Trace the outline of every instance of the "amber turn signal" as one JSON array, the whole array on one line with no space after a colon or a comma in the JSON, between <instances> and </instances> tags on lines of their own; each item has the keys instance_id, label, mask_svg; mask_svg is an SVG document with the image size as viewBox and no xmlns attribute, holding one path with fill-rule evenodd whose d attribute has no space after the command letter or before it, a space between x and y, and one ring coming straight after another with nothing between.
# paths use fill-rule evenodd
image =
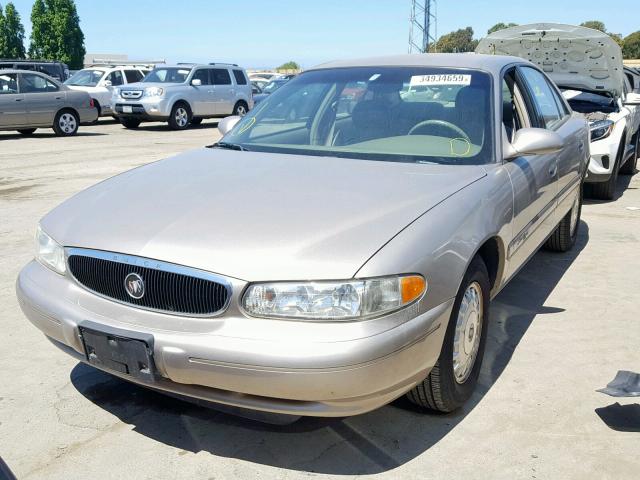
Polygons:
<instances>
[{"instance_id":1,"label":"amber turn signal","mask_svg":"<svg viewBox=\"0 0 640 480\"><path fill-rule=\"evenodd\" d=\"M415 300L421 296L425 291L427 287L426 280L422 276L414 275L412 276L406 276L401 278L401 286L402 300L403 304L407 304Z\"/></svg>"}]
</instances>

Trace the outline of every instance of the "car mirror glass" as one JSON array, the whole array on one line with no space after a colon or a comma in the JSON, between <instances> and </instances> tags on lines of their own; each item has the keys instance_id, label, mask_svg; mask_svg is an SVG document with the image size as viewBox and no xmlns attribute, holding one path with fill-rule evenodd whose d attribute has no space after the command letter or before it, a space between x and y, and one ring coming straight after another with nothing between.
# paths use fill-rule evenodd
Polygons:
<instances>
[{"instance_id":1,"label":"car mirror glass","mask_svg":"<svg viewBox=\"0 0 640 480\"><path fill-rule=\"evenodd\" d=\"M223 118L219 123L218 128L219 132L224 136L240 121L242 117L238 116L231 116Z\"/></svg>"}]
</instances>

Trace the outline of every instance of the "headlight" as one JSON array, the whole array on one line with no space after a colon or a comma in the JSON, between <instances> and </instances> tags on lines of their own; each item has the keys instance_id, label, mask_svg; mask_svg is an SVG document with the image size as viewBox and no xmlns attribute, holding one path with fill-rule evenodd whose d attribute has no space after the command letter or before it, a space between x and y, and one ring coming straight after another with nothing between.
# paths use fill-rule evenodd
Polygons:
<instances>
[{"instance_id":1,"label":"headlight","mask_svg":"<svg viewBox=\"0 0 640 480\"><path fill-rule=\"evenodd\" d=\"M162 96L164 92L163 88L157 87L148 87L150 88L145 88L144 93L145 96L149 97Z\"/></svg>"},{"instance_id":2,"label":"headlight","mask_svg":"<svg viewBox=\"0 0 640 480\"><path fill-rule=\"evenodd\" d=\"M36 252L35 256L37 260L45 266L60 274L65 274L66 270L65 256L63 247L60 245L48 235L38 226L35 239L36 247Z\"/></svg>"},{"instance_id":3,"label":"headlight","mask_svg":"<svg viewBox=\"0 0 640 480\"><path fill-rule=\"evenodd\" d=\"M590 124L590 138L591 142L606 138L610 135L615 125L613 121L609 120L601 120Z\"/></svg>"},{"instance_id":4,"label":"headlight","mask_svg":"<svg viewBox=\"0 0 640 480\"><path fill-rule=\"evenodd\" d=\"M306 320L357 320L392 312L412 303L423 295L427 288L426 280L420 274L358 280L336 281L259 283L250 285L243 296L243 309L252 316L267 317L294 318Z\"/></svg>"}]
</instances>

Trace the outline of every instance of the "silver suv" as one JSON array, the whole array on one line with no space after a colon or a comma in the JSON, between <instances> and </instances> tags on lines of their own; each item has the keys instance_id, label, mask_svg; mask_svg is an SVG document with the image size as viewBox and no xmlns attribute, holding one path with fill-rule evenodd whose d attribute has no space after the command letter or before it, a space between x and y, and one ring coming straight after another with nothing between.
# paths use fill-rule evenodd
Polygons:
<instances>
[{"instance_id":1,"label":"silver suv","mask_svg":"<svg viewBox=\"0 0 640 480\"><path fill-rule=\"evenodd\" d=\"M190 124L197 125L205 118L235 115L244 116L253 105L251 85L244 69L234 64L211 63L206 65L190 64L178 64L174 66L158 66L146 76L143 81L115 89L112 103L115 109L115 114L125 128L136 128L144 121L167 121L172 129L178 130L187 128Z\"/></svg>"}]
</instances>

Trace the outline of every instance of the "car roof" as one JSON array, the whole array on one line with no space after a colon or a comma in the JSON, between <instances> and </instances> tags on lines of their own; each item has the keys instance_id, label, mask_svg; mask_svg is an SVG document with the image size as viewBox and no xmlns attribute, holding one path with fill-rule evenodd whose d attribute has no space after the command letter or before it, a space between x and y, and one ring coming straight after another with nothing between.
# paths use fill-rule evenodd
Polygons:
<instances>
[{"instance_id":1,"label":"car roof","mask_svg":"<svg viewBox=\"0 0 640 480\"><path fill-rule=\"evenodd\" d=\"M32 70L18 69L4 69L0 68L0 72L3 74L12 73L24 73L35 74L49 78L51 77L45 73Z\"/></svg>"},{"instance_id":2,"label":"car roof","mask_svg":"<svg viewBox=\"0 0 640 480\"><path fill-rule=\"evenodd\" d=\"M380 67L384 66L399 67L445 67L479 69L499 74L504 66L515 63L531 63L519 57L498 55L489 55L470 53L431 53L427 54L414 54L373 57L329 62L314 67L308 70L335 68L360 67Z\"/></svg>"}]
</instances>

